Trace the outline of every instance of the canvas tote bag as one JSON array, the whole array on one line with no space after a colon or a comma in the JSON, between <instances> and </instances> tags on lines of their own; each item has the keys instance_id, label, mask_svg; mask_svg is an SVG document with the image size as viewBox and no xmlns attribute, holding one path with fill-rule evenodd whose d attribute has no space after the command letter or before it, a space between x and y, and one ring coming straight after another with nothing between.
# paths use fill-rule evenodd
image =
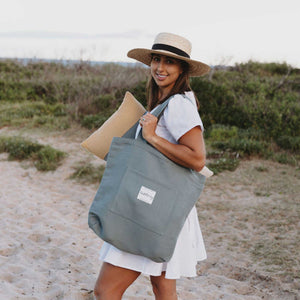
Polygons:
<instances>
[{"instance_id":1,"label":"canvas tote bag","mask_svg":"<svg viewBox=\"0 0 300 300\"><path fill-rule=\"evenodd\" d=\"M136 140L135 135L137 123L122 137L113 138L108 155L106 168L99 187L89 211L88 220L89 227L102 239L119 249L130 253L147 257L156 262L166 262L171 259L179 233L189 213L199 197L204 186L205 176L195 171L176 164L145 141L140 133ZM156 117L160 116L172 97L156 108L153 113Z\"/></svg>"}]
</instances>

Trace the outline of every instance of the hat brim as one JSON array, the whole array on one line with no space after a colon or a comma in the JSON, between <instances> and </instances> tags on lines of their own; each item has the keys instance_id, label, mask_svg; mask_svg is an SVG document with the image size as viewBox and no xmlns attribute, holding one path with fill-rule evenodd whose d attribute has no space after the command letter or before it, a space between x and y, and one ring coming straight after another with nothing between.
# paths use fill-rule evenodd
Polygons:
<instances>
[{"instance_id":1,"label":"hat brim","mask_svg":"<svg viewBox=\"0 0 300 300\"><path fill-rule=\"evenodd\" d=\"M201 76L206 74L210 71L210 67L206 64L199 61L193 60L189 58L175 54L171 52L163 50L156 50L141 48L137 48L130 50L127 54L127 56L145 64L149 66L150 66L152 57L152 53L153 54L163 55L171 57L184 61L188 63L190 67L189 70L189 75L192 76Z\"/></svg>"}]
</instances>

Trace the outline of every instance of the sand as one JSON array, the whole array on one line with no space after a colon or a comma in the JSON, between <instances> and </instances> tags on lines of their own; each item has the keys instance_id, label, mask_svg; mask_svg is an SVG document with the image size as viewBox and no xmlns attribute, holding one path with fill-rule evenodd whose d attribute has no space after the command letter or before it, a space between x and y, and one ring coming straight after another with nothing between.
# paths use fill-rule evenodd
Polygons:
<instances>
[{"instance_id":1,"label":"sand","mask_svg":"<svg viewBox=\"0 0 300 300\"><path fill-rule=\"evenodd\" d=\"M0 197L0 223L1 227L0 246L0 299L52 299L93 299L93 287L101 265L98 259L98 253L102 242L87 226L87 213L97 189L97 184L81 184L73 180L68 179L76 162L84 161L99 165L102 161L80 148L79 144L87 135L86 131L74 129L67 132L48 133L36 131L23 131L22 136L29 136L40 143L49 144L70 154L56 171L42 172L37 171L31 162L7 161L7 154L0 154L0 180L1 184ZM293 167L257 160L243 161L236 172L225 172L208 180L204 191L197 205L200 222L209 258L197 266L199 276L195 278L183 278L178 281L178 299L214 300L219 299L300 299L299 260L297 256L299 244L294 241L299 239L299 214L282 210L284 219L295 218L296 222L287 224L286 249L294 260L292 264L284 265L277 264L266 265L262 258L254 258L252 248L260 241L270 242L275 237L267 230L260 231L268 214L252 214L254 207L270 207L292 198L299 203L299 170ZM123 300L146 300L154 299L148 277L143 275L126 291ZM10 129L2 128L0 134L13 135L21 133ZM267 172L255 172L262 164L268 168ZM283 184L275 172L280 169L281 177L286 177ZM284 274L283 268L289 268L288 274Z\"/></svg>"}]
</instances>

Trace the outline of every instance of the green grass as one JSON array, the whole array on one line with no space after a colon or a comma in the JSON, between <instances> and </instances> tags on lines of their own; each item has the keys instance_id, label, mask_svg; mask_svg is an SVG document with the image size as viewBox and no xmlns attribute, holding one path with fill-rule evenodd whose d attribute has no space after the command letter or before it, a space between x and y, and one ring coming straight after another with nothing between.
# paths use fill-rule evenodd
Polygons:
<instances>
[{"instance_id":1,"label":"green grass","mask_svg":"<svg viewBox=\"0 0 300 300\"><path fill-rule=\"evenodd\" d=\"M238 128L235 126L230 126L218 124L215 124L208 129L205 133L205 138L207 146L209 150L207 156L210 160L209 167L217 174L224 170L234 171L239 164L239 160L244 158L248 159L252 157L257 157L265 159L269 159L284 164L288 164L294 166L298 166L300 157L298 149L299 139L287 137L278 140L285 145L284 149L277 144L274 140L264 136L263 131L249 129L247 130Z\"/></svg>"},{"instance_id":2,"label":"green grass","mask_svg":"<svg viewBox=\"0 0 300 300\"><path fill-rule=\"evenodd\" d=\"M234 171L238 166L239 164L239 160L235 158L229 157L224 156L214 160L213 161L208 163L207 166L207 167L213 171L215 175L219 174L221 172L226 170L230 171Z\"/></svg>"},{"instance_id":3,"label":"green grass","mask_svg":"<svg viewBox=\"0 0 300 300\"><path fill-rule=\"evenodd\" d=\"M87 163L84 161L78 163L73 167L74 171L70 177L70 179L72 179L76 180L81 183L87 183L91 184L94 183L98 183L101 181L105 168L106 167L102 165L97 167L93 166L91 163Z\"/></svg>"},{"instance_id":4,"label":"green grass","mask_svg":"<svg viewBox=\"0 0 300 300\"><path fill-rule=\"evenodd\" d=\"M34 161L34 164L38 170L43 171L45 171L56 170L57 168L60 164L61 160L65 157L65 153L61 151L55 149L50 146L43 146L40 150L32 154L32 157Z\"/></svg>"},{"instance_id":5,"label":"green grass","mask_svg":"<svg viewBox=\"0 0 300 300\"><path fill-rule=\"evenodd\" d=\"M268 168L263 166L257 166L256 168L255 166L255 170L259 172L268 172Z\"/></svg>"},{"instance_id":6,"label":"green grass","mask_svg":"<svg viewBox=\"0 0 300 300\"><path fill-rule=\"evenodd\" d=\"M45 171L56 170L60 164L62 160L67 154L59 150L55 149L50 146L40 144L24 138L22 137L14 137L0 136L0 153L5 152L9 153L8 160L22 160L29 159L33 161L36 168L41 171Z\"/></svg>"},{"instance_id":7,"label":"green grass","mask_svg":"<svg viewBox=\"0 0 300 300\"><path fill-rule=\"evenodd\" d=\"M23 101L25 102L17 102L13 103L7 102L0 102L0 127L5 126L13 126L18 127L22 126L31 127L40 127L56 129L66 129L70 127L70 118L67 114L67 109L66 105L60 103L54 104L47 104L41 101L37 102Z\"/></svg>"}]
</instances>

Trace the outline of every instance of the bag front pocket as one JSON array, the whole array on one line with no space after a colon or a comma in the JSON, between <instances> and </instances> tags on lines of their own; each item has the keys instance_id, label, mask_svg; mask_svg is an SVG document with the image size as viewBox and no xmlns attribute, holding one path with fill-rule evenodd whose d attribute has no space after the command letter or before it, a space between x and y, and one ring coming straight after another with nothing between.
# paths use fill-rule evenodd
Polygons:
<instances>
[{"instance_id":1,"label":"bag front pocket","mask_svg":"<svg viewBox=\"0 0 300 300\"><path fill-rule=\"evenodd\" d=\"M148 178L142 173L136 170L128 168L125 173L120 185L119 190L112 206L111 211L139 225L148 230L161 235L164 233L169 222L171 214L178 200L177 192L171 187L159 182L152 178Z\"/></svg>"}]
</instances>

